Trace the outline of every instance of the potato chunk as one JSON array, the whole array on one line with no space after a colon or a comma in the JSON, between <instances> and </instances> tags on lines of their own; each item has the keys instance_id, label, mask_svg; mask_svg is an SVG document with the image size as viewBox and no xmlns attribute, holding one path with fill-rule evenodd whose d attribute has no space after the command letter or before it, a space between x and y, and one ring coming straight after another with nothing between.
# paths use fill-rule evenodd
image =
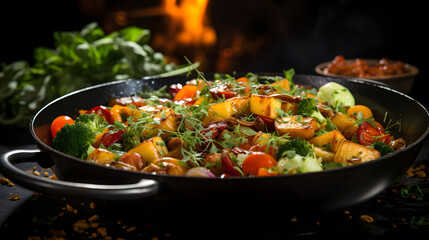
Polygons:
<instances>
[{"instance_id":1,"label":"potato chunk","mask_svg":"<svg viewBox=\"0 0 429 240\"><path fill-rule=\"evenodd\" d=\"M327 147L329 145L329 150L336 152L338 148L341 141L346 138L341 134L342 133L338 130L334 130L324 134L308 139L308 142L315 145L319 147L323 147L323 146Z\"/></svg>"},{"instance_id":2,"label":"potato chunk","mask_svg":"<svg viewBox=\"0 0 429 240\"><path fill-rule=\"evenodd\" d=\"M127 152L128 153L138 153L144 160L145 161L151 163L161 158L168 153L168 150L165 143L161 137L157 136L149 139L141 143Z\"/></svg>"},{"instance_id":3,"label":"potato chunk","mask_svg":"<svg viewBox=\"0 0 429 240\"><path fill-rule=\"evenodd\" d=\"M333 117L331 118L331 122L337 126L337 127L341 132L343 134L345 138L350 139L351 139L356 132L358 128L358 127L355 120L342 113L338 113Z\"/></svg>"},{"instance_id":4,"label":"potato chunk","mask_svg":"<svg viewBox=\"0 0 429 240\"><path fill-rule=\"evenodd\" d=\"M322 161L325 162L333 162L335 157L335 152L325 150L318 147L315 147L315 154L317 158L322 158Z\"/></svg>"},{"instance_id":5,"label":"potato chunk","mask_svg":"<svg viewBox=\"0 0 429 240\"><path fill-rule=\"evenodd\" d=\"M152 115L153 123L147 125L145 130L141 133L144 138L150 138L150 137L159 135L164 139L162 140L167 140L172 133L177 131L177 127L176 114L173 109L166 107L161 107L145 106L140 109L147 114Z\"/></svg>"},{"instance_id":6,"label":"potato chunk","mask_svg":"<svg viewBox=\"0 0 429 240\"><path fill-rule=\"evenodd\" d=\"M87 159L88 161L92 161L96 164L101 165L108 166L113 162L116 160L117 156L113 153L105 149L101 148L97 148L89 155Z\"/></svg>"},{"instance_id":7,"label":"potato chunk","mask_svg":"<svg viewBox=\"0 0 429 240\"><path fill-rule=\"evenodd\" d=\"M318 126L317 121L313 118L309 117L293 116L287 116L289 117L284 117L280 119L276 119L274 123L276 130L279 135L289 134L290 138L295 138L299 137L303 139L308 139L313 137Z\"/></svg>"},{"instance_id":8,"label":"potato chunk","mask_svg":"<svg viewBox=\"0 0 429 240\"><path fill-rule=\"evenodd\" d=\"M273 97L271 97L263 95L259 95L253 94L250 98L250 111L254 114L266 117L271 119L275 119L277 114L277 109L281 109L282 105L280 101Z\"/></svg>"},{"instance_id":9,"label":"potato chunk","mask_svg":"<svg viewBox=\"0 0 429 240\"><path fill-rule=\"evenodd\" d=\"M177 176L182 176L186 174L187 168L185 163L177 159L168 157L164 157L164 158L157 160L150 164L141 171L143 172L147 172L159 174L165 174Z\"/></svg>"},{"instance_id":10,"label":"potato chunk","mask_svg":"<svg viewBox=\"0 0 429 240\"><path fill-rule=\"evenodd\" d=\"M214 104L209 107L207 116L204 120L204 124L207 125L214 121L219 121L235 115L240 115L246 112L249 102L249 98L241 97L235 97L227 100L223 102Z\"/></svg>"},{"instance_id":11,"label":"potato chunk","mask_svg":"<svg viewBox=\"0 0 429 240\"><path fill-rule=\"evenodd\" d=\"M359 163L367 162L373 160L374 160L380 157L380 152L372 148L367 147L351 141L347 140L342 140L335 155L334 162L339 163L337 162L344 163L354 163L352 162Z\"/></svg>"}]
</instances>

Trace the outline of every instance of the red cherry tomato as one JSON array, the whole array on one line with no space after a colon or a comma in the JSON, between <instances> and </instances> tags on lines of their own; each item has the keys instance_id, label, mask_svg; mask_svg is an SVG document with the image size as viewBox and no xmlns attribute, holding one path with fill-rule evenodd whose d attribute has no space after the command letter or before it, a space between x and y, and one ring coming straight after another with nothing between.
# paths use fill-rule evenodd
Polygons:
<instances>
[{"instance_id":1,"label":"red cherry tomato","mask_svg":"<svg viewBox=\"0 0 429 240\"><path fill-rule=\"evenodd\" d=\"M65 126L65 124L74 124L74 120L67 116L63 115L54 119L51 125L51 133L54 138L59 130L60 131L61 128Z\"/></svg>"},{"instance_id":2,"label":"red cherry tomato","mask_svg":"<svg viewBox=\"0 0 429 240\"><path fill-rule=\"evenodd\" d=\"M391 135L390 134L386 134L384 128L378 122L374 121L369 122L365 121L359 127L357 131L357 136L360 143L361 144L367 146L372 144L378 141L382 142L386 144L390 144L391 139Z\"/></svg>"},{"instance_id":3,"label":"red cherry tomato","mask_svg":"<svg viewBox=\"0 0 429 240\"><path fill-rule=\"evenodd\" d=\"M263 168L268 169L272 167L276 166L277 162L271 155L264 153L260 152L258 153L254 153L246 157L242 164L242 170L245 176L250 175L256 176L258 175L259 169Z\"/></svg>"}]
</instances>

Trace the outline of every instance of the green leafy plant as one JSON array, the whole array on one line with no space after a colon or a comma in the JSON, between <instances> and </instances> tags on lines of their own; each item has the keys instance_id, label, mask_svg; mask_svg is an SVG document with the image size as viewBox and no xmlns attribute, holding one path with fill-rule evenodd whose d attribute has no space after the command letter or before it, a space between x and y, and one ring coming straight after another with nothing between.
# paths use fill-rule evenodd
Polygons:
<instances>
[{"instance_id":1,"label":"green leafy plant","mask_svg":"<svg viewBox=\"0 0 429 240\"><path fill-rule=\"evenodd\" d=\"M26 61L16 61L8 65L4 64L0 76L0 124L26 127L34 114L43 106L54 99L75 90L93 85L111 81L133 78L137 79L147 76L176 74L185 73L189 70L175 64L166 62L163 54L155 51L148 45L150 34L149 30L136 27L128 27L121 30L106 34L97 23L90 23L79 32L55 32L53 36L55 41L55 49L40 47L34 50L34 65Z\"/></svg>"}]
</instances>

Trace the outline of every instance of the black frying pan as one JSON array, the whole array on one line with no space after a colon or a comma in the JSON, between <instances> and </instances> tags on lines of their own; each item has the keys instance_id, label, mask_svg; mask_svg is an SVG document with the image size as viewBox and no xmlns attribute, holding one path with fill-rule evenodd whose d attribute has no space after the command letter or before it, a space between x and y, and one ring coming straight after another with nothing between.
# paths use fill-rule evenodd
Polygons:
<instances>
[{"instance_id":1,"label":"black frying pan","mask_svg":"<svg viewBox=\"0 0 429 240\"><path fill-rule=\"evenodd\" d=\"M394 136L404 138L407 144L405 148L392 154L373 161L357 165L318 172L284 176L250 178L246 177L239 177L220 179L158 175L114 169L85 162L57 151L48 145L49 125L57 115L75 115L78 109L89 109L97 105L105 105L110 97L132 96L143 88L155 89L178 82L183 83L189 79L182 76L113 82L92 87L69 94L50 103L36 114L30 124L30 130L39 148L31 150L16 150L1 155L0 170L13 181L23 186L36 191L85 197L93 199L116 200L136 200L164 194L190 199L212 200L222 202L245 202L256 201L268 204L281 201L283 205L295 210L332 210L351 206L365 201L386 189L410 167L420 151L429 132L429 114L421 104L408 96L375 83L358 79L345 79L306 75L296 75L293 79L295 83L312 86L317 88L330 81L338 82L348 88L354 95L357 103L366 105L371 107L377 120L386 125L383 120L387 111L387 120L402 123L391 129ZM16 166L19 162L36 161L41 165L51 167L61 181L50 180L25 173Z\"/></svg>"}]
</instances>

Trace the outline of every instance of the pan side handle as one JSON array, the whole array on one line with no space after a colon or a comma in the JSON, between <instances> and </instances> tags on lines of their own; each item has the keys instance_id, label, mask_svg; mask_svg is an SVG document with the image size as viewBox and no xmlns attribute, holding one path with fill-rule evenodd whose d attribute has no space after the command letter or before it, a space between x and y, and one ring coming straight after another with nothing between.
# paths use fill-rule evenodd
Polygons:
<instances>
[{"instance_id":1,"label":"pan side handle","mask_svg":"<svg viewBox=\"0 0 429 240\"><path fill-rule=\"evenodd\" d=\"M15 183L22 186L37 192L47 193L99 200L116 200L120 201L127 200L135 200L144 199L157 194L159 189L159 183L153 180L147 179L143 179L136 183L119 185L110 185L70 182L66 181L49 179L37 176L31 173L27 173L16 166L17 164L25 162L36 162L36 159L44 156L49 157L47 154L37 149L15 149L2 154L0 161L0 171L8 178Z\"/></svg>"}]
</instances>

